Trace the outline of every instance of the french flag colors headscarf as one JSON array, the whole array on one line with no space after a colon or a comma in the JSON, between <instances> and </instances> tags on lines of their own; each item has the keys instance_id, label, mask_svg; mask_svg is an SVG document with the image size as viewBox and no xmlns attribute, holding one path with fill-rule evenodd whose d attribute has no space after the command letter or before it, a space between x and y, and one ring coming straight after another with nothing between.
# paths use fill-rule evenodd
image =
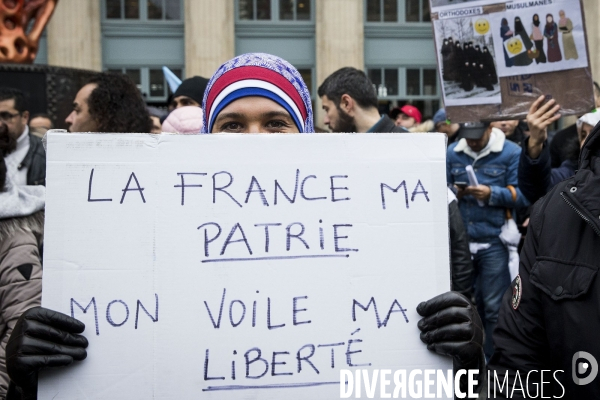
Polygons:
<instances>
[{"instance_id":1,"label":"french flag colors headscarf","mask_svg":"<svg viewBox=\"0 0 600 400\"><path fill-rule=\"evenodd\" d=\"M309 92L299 72L288 62L278 57L263 53L249 53L236 57L222 65L210 79L203 99L204 121L202 133L211 133L217 116L227 105L240 98L252 96L258 96L270 99L285 108L294 121L300 133L314 133L312 106Z\"/></svg>"}]
</instances>

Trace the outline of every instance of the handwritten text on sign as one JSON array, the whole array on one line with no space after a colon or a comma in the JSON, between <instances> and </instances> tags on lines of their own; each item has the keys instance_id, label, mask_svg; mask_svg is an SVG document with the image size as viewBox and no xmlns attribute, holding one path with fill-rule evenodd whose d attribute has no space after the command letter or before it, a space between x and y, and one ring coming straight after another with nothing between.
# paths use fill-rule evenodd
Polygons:
<instances>
[{"instance_id":1,"label":"handwritten text on sign","mask_svg":"<svg viewBox=\"0 0 600 400\"><path fill-rule=\"evenodd\" d=\"M40 398L147 398L151 396L173 398L226 398L228 392L240 390L255 392L259 398L331 398L339 394L339 370L350 368L448 368L448 362L427 351L418 338L416 304L449 288L447 214L445 179L445 141L442 135L231 135L183 136L51 134L48 146L48 193L43 305L67 313L85 322L90 346L88 359L68 369L46 373L40 382Z\"/></svg>"}]
</instances>

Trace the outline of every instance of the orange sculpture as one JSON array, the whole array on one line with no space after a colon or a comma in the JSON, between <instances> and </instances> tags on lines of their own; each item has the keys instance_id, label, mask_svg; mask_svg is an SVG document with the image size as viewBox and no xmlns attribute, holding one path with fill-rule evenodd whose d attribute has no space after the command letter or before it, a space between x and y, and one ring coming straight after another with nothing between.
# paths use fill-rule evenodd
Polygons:
<instances>
[{"instance_id":1,"label":"orange sculpture","mask_svg":"<svg viewBox=\"0 0 600 400\"><path fill-rule=\"evenodd\" d=\"M49 20L56 6L58 0L0 0L0 62L5 63L33 63L38 51L39 41L43 31Z\"/></svg>"}]
</instances>

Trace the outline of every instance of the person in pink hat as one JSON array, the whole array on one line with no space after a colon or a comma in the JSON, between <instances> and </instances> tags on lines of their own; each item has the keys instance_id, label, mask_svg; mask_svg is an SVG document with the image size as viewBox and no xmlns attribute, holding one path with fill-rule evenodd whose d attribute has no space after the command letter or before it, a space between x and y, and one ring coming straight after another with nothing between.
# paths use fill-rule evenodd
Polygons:
<instances>
[{"instance_id":1,"label":"person in pink hat","mask_svg":"<svg viewBox=\"0 0 600 400\"><path fill-rule=\"evenodd\" d=\"M200 134L203 126L203 118L204 116L202 108L195 106L185 106L174 109L165 120L162 125L162 132L168 133L189 134Z\"/></svg>"}]
</instances>

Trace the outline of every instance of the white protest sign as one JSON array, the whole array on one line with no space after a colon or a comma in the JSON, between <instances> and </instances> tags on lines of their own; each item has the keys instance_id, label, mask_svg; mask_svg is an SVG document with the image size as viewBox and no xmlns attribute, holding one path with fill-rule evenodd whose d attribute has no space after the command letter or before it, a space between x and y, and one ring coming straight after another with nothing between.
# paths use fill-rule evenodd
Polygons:
<instances>
[{"instance_id":1,"label":"white protest sign","mask_svg":"<svg viewBox=\"0 0 600 400\"><path fill-rule=\"evenodd\" d=\"M88 358L69 367L44 372L40 378L38 399L219 399L242 398L279 399L327 399L340 398L340 370L391 370L387 394L395 390L393 371L406 370L403 389L407 399L420 396L407 389L411 371L437 369L445 373L452 368L451 360L428 351L419 338L417 304L450 288L445 147L445 137L440 134L216 135L70 134L50 133L48 138L47 193L43 290L43 306L75 316L86 324L85 336L89 339ZM420 374L422 395L436 392L436 374L427 378Z\"/></svg>"}]
</instances>

